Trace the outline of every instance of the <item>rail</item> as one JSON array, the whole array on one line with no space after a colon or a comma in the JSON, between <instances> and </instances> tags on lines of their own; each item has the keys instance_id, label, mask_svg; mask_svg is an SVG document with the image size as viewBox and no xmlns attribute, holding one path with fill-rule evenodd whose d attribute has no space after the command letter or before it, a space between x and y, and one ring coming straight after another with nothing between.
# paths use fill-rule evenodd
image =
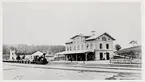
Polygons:
<instances>
[{"instance_id":1,"label":"rail","mask_svg":"<svg viewBox=\"0 0 145 82\"><path fill-rule=\"evenodd\" d=\"M10 61L2 61L4 62L13 63L17 63L30 64L46 64L48 63L43 63L36 61L12 61L8 60Z\"/></svg>"}]
</instances>

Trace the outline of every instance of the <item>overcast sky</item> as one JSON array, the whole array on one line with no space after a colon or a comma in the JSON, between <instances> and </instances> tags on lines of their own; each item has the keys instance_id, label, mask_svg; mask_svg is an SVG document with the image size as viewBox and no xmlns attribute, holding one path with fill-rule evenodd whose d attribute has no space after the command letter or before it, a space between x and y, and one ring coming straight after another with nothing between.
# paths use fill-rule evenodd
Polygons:
<instances>
[{"instance_id":1,"label":"overcast sky","mask_svg":"<svg viewBox=\"0 0 145 82\"><path fill-rule=\"evenodd\" d=\"M81 2L81 3L76 2L72 3L68 2L48 3L16 3L12 2L14 3L4 3L3 6L3 18L4 36L4 44L35 44L60 45L64 45L65 42L70 38L76 34L83 33L88 34L93 30L100 33L106 32L116 39L115 44L120 44L123 48L126 47L130 47L129 42L132 40L136 40L140 45L141 43L141 14L140 3L90 3Z\"/></svg>"}]
</instances>

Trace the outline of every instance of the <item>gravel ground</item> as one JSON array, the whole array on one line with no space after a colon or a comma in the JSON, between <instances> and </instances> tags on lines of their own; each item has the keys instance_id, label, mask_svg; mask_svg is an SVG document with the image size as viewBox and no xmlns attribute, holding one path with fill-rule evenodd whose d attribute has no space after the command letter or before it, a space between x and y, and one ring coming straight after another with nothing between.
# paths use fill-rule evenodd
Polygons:
<instances>
[{"instance_id":1,"label":"gravel ground","mask_svg":"<svg viewBox=\"0 0 145 82\"><path fill-rule=\"evenodd\" d=\"M96 72L90 72L78 71L62 70L48 69L36 68L22 67L6 65L4 63L3 68L3 79L6 80L68 80L66 79L71 80L140 80L141 78L140 74L135 74L119 73L110 73L106 72L108 73Z\"/></svg>"}]
</instances>

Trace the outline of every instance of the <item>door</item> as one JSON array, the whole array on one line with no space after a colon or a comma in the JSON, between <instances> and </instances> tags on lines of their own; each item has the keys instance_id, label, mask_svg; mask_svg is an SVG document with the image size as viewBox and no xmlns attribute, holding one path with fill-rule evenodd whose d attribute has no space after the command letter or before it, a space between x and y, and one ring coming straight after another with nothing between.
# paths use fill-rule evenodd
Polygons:
<instances>
[{"instance_id":1,"label":"door","mask_svg":"<svg viewBox=\"0 0 145 82\"><path fill-rule=\"evenodd\" d=\"M109 60L110 58L109 53L106 53L106 59Z\"/></svg>"},{"instance_id":2,"label":"door","mask_svg":"<svg viewBox=\"0 0 145 82\"><path fill-rule=\"evenodd\" d=\"M103 53L100 53L100 60L104 59L103 58Z\"/></svg>"}]
</instances>

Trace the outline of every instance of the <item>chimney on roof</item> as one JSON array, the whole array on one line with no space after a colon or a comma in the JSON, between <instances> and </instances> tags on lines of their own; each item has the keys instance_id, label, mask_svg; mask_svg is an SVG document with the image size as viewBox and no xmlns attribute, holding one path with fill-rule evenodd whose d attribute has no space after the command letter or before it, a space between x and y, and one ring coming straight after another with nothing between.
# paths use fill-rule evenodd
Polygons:
<instances>
[{"instance_id":1,"label":"chimney on roof","mask_svg":"<svg viewBox=\"0 0 145 82\"><path fill-rule=\"evenodd\" d=\"M82 36L84 34L82 33L78 34Z\"/></svg>"},{"instance_id":2,"label":"chimney on roof","mask_svg":"<svg viewBox=\"0 0 145 82\"><path fill-rule=\"evenodd\" d=\"M92 35L95 35L95 32L97 31L91 31Z\"/></svg>"}]
</instances>

